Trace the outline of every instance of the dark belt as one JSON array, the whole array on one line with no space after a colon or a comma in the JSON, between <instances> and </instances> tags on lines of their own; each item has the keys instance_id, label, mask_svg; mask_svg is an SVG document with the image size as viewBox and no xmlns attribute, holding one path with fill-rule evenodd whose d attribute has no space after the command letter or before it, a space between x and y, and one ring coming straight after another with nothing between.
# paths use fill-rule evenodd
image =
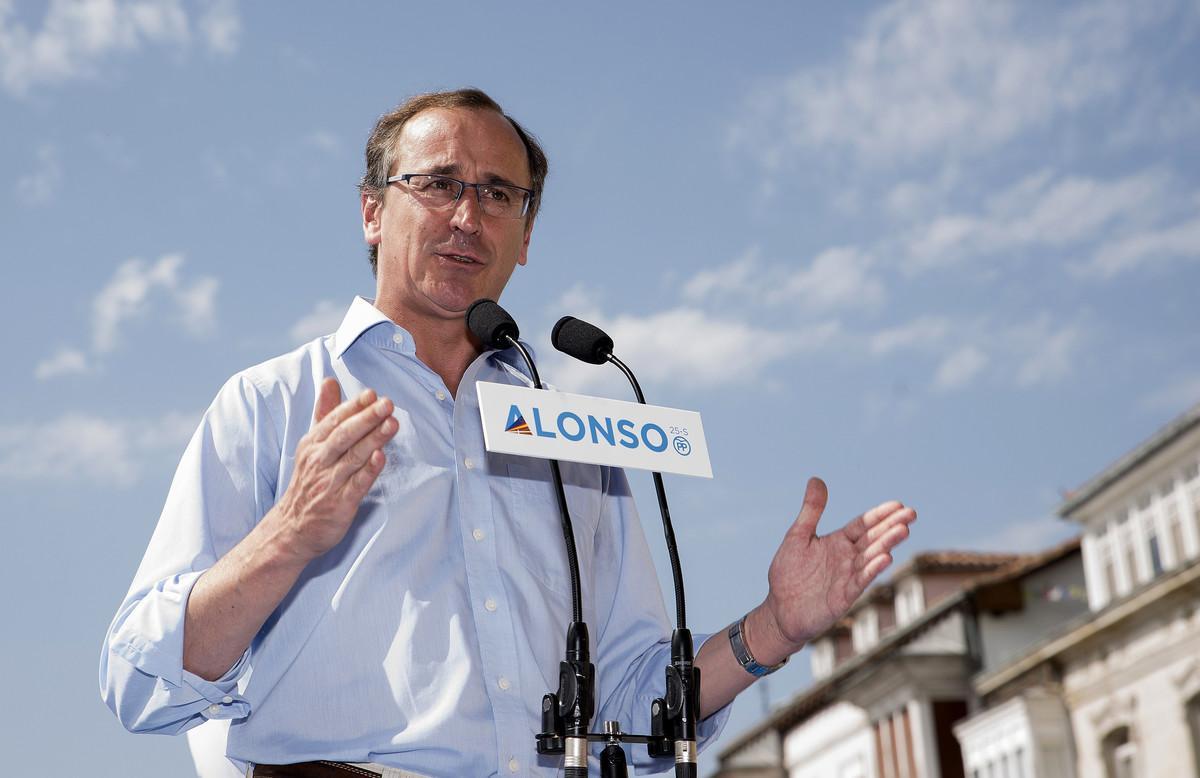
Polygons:
<instances>
[{"instance_id":1,"label":"dark belt","mask_svg":"<svg viewBox=\"0 0 1200 778\"><path fill-rule=\"evenodd\" d=\"M282 765L271 765L255 764L252 774L253 778L379 778L382 774L374 770L344 763L329 761L310 761L310 762Z\"/></svg>"}]
</instances>

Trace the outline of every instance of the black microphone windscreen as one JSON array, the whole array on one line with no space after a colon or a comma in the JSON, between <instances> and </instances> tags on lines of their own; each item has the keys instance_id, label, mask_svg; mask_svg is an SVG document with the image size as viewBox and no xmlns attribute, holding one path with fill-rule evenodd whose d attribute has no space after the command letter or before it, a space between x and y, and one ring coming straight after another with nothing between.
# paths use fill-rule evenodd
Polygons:
<instances>
[{"instance_id":1,"label":"black microphone windscreen","mask_svg":"<svg viewBox=\"0 0 1200 778\"><path fill-rule=\"evenodd\" d=\"M551 338L553 346L558 350L582 361L594 364L603 364L612 353L614 346L612 339L601 329L589 323L571 316L564 316L554 325Z\"/></svg>"},{"instance_id":2,"label":"black microphone windscreen","mask_svg":"<svg viewBox=\"0 0 1200 778\"><path fill-rule=\"evenodd\" d=\"M493 300L483 298L476 301L467 309L466 318L468 328L487 348L504 349L510 347L509 338L516 340L519 336L519 329L515 321L506 310Z\"/></svg>"}]
</instances>

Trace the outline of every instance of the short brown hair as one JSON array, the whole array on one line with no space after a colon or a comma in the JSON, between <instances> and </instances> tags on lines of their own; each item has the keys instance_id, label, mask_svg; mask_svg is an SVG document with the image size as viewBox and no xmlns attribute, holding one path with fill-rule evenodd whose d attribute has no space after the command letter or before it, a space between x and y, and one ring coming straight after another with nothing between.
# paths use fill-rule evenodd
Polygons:
<instances>
[{"instance_id":1,"label":"short brown hair","mask_svg":"<svg viewBox=\"0 0 1200 778\"><path fill-rule=\"evenodd\" d=\"M527 223L532 222L538 211L548 167L546 155L534 136L523 128L516 120L504 113L500 105L484 92L475 88L465 88L457 90L420 94L410 97L396 108L380 117L370 135L366 147L366 170L359 184L360 192L382 199L392 165L395 160L395 144L405 124L420 112L436 108L452 109L459 108L494 111L508 120L522 141L526 150L531 179L532 194L526 217ZM377 274L378 246L373 244L369 249L369 259L373 273Z\"/></svg>"}]
</instances>

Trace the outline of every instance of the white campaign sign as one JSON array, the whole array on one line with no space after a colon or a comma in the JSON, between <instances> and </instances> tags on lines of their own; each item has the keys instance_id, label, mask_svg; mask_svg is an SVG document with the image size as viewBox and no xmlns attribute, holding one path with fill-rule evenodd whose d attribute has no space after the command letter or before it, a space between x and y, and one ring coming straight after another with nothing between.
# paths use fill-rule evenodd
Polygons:
<instances>
[{"instance_id":1,"label":"white campaign sign","mask_svg":"<svg viewBox=\"0 0 1200 778\"><path fill-rule=\"evenodd\" d=\"M477 389L486 449L493 452L639 469L712 478L712 471L700 416L697 412L562 392L487 382L477 382Z\"/></svg>"}]
</instances>

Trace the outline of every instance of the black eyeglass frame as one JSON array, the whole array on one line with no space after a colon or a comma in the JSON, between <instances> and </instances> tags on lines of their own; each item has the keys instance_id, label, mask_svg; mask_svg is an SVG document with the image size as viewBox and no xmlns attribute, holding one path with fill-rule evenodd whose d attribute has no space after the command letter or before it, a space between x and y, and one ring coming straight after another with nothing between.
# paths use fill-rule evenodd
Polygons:
<instances>
[{"instance_id":1,"label":"black eyeglass frame","mask_svg":"<svg viewBox=\"0 0 1200 778\"><path fill-rule=\"evenodd\" d=\"M413 177L426 177L455 182L459 187L458 193L452 201L445 205L457 204L467 188L475 188L477 201L482 209L484 204L480 188L494 188L501 187L518 190L526 194L519 214L507 218L524 218L528 213L534 197L533 190L513 184L503 183L471 183L442 174L430 173L408 173L392 176L386 179L386 184L401 182L408 184Z\"/></svg>"}]
</instances>

